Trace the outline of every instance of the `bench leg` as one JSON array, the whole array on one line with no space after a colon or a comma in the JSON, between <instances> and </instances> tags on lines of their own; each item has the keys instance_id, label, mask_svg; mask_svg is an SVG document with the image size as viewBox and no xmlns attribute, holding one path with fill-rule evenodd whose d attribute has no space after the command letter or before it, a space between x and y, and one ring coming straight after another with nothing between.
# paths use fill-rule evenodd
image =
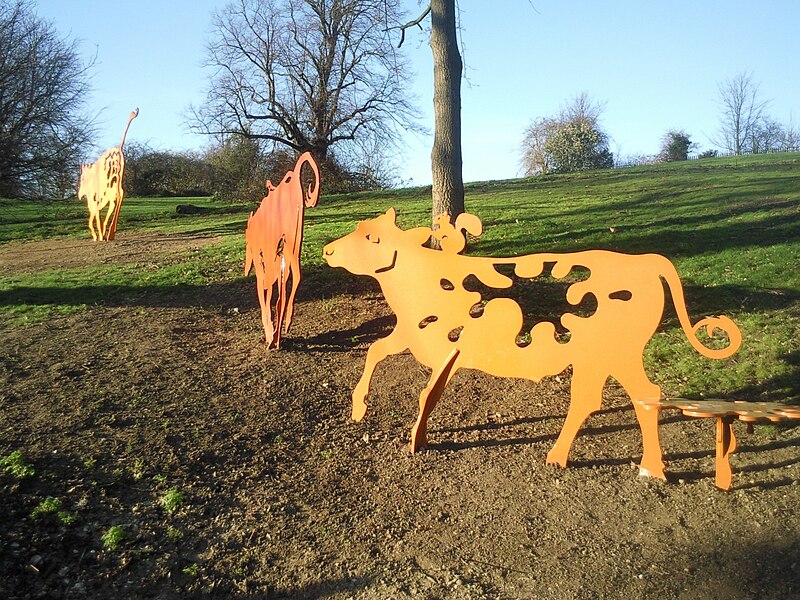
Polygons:
<instances>
[{"instance_id":1,"label":"bench leg","mask_svg":"<svg viewBox=\"0 0 800 600\"><path fill-rule=\"evenodd\" d=\"M732 470L730 464L730 455L736 450L736 442L732 427L733 417L729 416L717 417L716 424L716 472L715 483L718 488L725 490L730 490L732 479Z\"/></svg>"}]
</instances>

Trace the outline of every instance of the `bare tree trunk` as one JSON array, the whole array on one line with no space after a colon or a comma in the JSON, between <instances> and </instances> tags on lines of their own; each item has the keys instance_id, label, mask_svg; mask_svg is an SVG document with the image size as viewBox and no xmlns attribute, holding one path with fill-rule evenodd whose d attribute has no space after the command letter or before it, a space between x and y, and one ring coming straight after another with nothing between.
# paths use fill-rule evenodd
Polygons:
<instances>
[{"instance_id":1,"label":"bare tree trunk","mask_svg":"<svg viewBox=\"0 0 800 600\"><path fill-rule=\"evenodd\" d=\"M431 28L430 44L432 51L434 75L434 100L435 128L434 141L431 153L433 216L445 213L449 214L452 221L464 211L464 191L462 171L461 132L461 85L462 63L457 44L455 10L455 0L432 0L430 4L431 13Z\"/></svg>"}]
</instances>

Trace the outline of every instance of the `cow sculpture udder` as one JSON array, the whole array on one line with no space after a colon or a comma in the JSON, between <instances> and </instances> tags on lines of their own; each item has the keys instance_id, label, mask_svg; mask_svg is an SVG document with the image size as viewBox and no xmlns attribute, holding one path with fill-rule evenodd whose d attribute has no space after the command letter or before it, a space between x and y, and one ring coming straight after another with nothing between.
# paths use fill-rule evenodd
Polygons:
<instances>
[{"instance_id":1,"label":"cow sculpture udder","mask_svg":"<svg viewBox=\"0 0 800 600\"><path fill-rule=\"evenodd\" d=\"M449 381L460 368L477 369L496 376L521 377L535 381L559 373L572 365L571 400L565 423L546 461L565 467L573 441L586 418L600 408L606 379L613 376L634 400L660 399L661 388L649 380L643 365L643 350L661 321L665 300L662 278L669 286L679 321L692 346L705 357L720 359L731 356L741 345L741 335L735 323L725 316L705 318L693 326L686 310L681 282L671 261L657 254L630 255L607 251L535 254L510 258L469 257L459 254L465 245L460 223L464 222L479 230L481 222L473 215L462 215L454 228L447 218L438 219L439 230L422 227L403 231L396 226L394 208L379 217L359 224L354 232L325 246L323 253L328 265L375 278L398 320L392 333L369 346L364 371L352 394L352 418L362 420L375 365L388 356L409 350L419 362L433 370L431 378L419 398L419 415L410 435L412 453L427 445L427 420ZM538 322L529 332L522 332L523 316L520 304L509 298L482 299L481 293L465 288L466 280L476 278L482 285L497 289L511 288L514 280L497 269L511 266L517 278L538 278L548 267L553 278L562 279L581 267L589 272L588 277L570 284L566 292L566 302L576 307L588 296L594 296L596 307L588 317L569 312L560 315L560 325L570 333L566 341L557 337L554 322ZM664 479L664 469L658 437L658 413L633 402L645 444L639 472ZM710 337L721 331L727 336L727 345L717 350L704 346L696 336L704 327ZM441 241L442 251L425 247L432 234ZM528 333L530 342L524 346L517 343L519 335Z\"/></svg>"}]
</instances>

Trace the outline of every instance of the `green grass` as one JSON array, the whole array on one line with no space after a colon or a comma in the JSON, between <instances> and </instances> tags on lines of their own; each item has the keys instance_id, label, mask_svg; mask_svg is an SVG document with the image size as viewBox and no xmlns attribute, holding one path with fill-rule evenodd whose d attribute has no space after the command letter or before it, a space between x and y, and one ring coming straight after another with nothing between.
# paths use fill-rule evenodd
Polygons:
<instances>
[{"instance_id":1,"label":"green grass","mask_svg":"<svg viewBox=\"0 0 800 600\"><path fill-rule=\"evenodd\" d=\"M666 325L661 328L645 353L649 372L671 395L731 395L757 399L787 399L800 402L800 245L800 153L703 160L574 174L467 184L466 209L482 218L485 234L467 250L474 255L507 256L537 252L603 248L635 253L656 251L673 260L685 285L689 311L695 321L704 315L725 314L736 320L745 337L741 352L723 363L702 358L687 344L667 301ZM0 276L0 317L11 327L98 303L135 304L159 293L201 294L204 286L242 281L243 232L251 206L232 206L206 199L150 199L126 198L119 224L120 232L146 231L220 235L223 241L197 252L187 252L159 264L97 264L93 268ZM307 210L303 259L307 285L351 277L324 265L320 251L324 244L351 231L359 220L373 217L391 207L397 208L402 228L430 223L430 188L413 189L322 197L318 206ZM84 207L78 203L29 204L0 200L0 243L24 239L87 236ZM206 208L202 215L178 216L175 206L186 202Z\"/></svg>"},{"instance_id":2,"label":"green grass","mask_svg":"<svg viewBox=\"0 0 800 600\"><path fill-rule=\"evenodd\" d=\"M118 231L154 231L174 233L180 232L229 234L245 220L253 207L215 202L209 198L125 198L121 209ZM0 243L16 240L33 240L53 238L87 238L89 234L87 224L88 213L85 204L74 199L63 201L32 201L20 202L0 198ZM180 204L191 204L205 210L202 214L188 216L177 214L176 207Z\"/></svg>"}]
</instances>

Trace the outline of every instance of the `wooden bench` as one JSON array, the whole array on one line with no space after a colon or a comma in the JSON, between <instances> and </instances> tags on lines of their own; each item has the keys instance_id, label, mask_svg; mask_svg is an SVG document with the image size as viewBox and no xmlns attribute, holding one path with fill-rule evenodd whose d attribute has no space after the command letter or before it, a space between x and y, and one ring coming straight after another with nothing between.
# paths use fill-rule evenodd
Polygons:
<instances>
[{"instance_id":1,"label":"wooden bench","mask_svg":"<svg viewBox=\"0 0 800 600\"><path fill-rule=\"evenodd\" d=\"M765 421L776 422L795 419L800 420L800 406L791 406L778 403L716 400L704 400L698 401L677 398L673 399L647 400L638 401L647 408L664 409L677 409L682 411L684 415L691 417L716 418L716 470L715 483L718 488L728 491L731 487L732 475L729 457L736 450L736 442L732 426L733 420L739 420L748 423L748 431L752 430L752 423Z\"/></svg>"}]
</instances>

